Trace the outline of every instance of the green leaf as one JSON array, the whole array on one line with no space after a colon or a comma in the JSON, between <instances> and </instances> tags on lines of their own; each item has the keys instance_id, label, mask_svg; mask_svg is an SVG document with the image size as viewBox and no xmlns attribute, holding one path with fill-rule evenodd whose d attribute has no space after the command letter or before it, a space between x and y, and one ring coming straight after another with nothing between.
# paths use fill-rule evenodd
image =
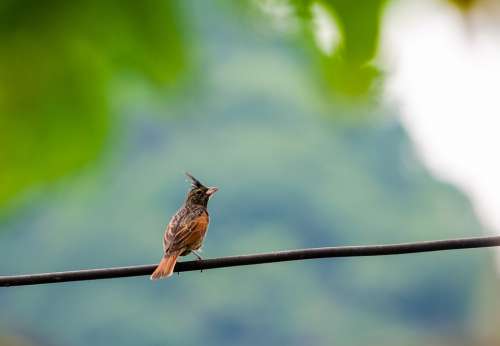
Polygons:
<instances>
[{"instance_id":1,"label":"green leaf","mask_svg":"<svg viewBox=\"0 0 500 346\"><path fill-rule=\"evenodd\" d=\"M124 73L137 75L158 85L164 85L174 81L184 66L185 55L182 42L179 10L169 1L82 1L66 2L52 1L42 2L25 0L3 2L0 8L0 179L0 206L18 193L35 184L46 183L75 171L95 160L102 151L108 136L111 121L109 103L109 95L115 78Z\"/></svg>"}]
</instances>

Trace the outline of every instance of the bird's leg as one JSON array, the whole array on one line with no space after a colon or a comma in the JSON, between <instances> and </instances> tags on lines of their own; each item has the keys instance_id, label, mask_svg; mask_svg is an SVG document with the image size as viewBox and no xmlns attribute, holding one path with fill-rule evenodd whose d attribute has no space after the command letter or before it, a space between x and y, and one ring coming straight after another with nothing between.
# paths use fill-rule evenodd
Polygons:
<instances>
[{"instance_id":1,"label":"bird's leg","mask_svg":"<svg viewBox=\"0 0 500 346\"><path fill-rule=\"evenodd\" d=\"M203 261L203 258L197 251L193 250L190 251L201 261L202 259Z\"/></svg>"},{"instance_id":2,"label":"bird's leg","mask_svg":"<svg viewBox=\"0 0 500 346\"><path fill-rule=\"evenodd\" d=\"M202 261L203 259L203 258L197 251L193 250L190 251L197 257L198 261ZM203 269L200 269L200 272L203 272Z\"/></svg>"}]
</instances>

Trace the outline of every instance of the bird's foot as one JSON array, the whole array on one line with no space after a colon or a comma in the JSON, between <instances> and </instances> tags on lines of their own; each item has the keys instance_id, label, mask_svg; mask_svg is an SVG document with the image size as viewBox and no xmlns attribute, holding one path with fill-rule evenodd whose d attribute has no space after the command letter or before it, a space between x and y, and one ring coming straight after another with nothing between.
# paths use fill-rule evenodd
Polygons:
<instances>
[{"instance_id":1,"label":"bird's foot","mask_svg":"<svg viewBox=\"0 0 500 346\"><path fill-rule=\"evenodd\" d=\"M192 253L197 257L198 261L202 261L203 259L203 257L196 251L192 250ZM203 269L200 269L200 272L203 272Z\"/></svg>"}]
</instances>

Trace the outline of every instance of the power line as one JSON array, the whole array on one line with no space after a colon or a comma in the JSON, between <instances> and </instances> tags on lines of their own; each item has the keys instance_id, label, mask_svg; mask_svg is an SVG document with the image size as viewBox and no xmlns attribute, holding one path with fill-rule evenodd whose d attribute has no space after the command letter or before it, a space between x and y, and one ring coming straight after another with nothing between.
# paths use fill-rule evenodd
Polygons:
<instances>
[{"instance_id":1,"label":"power line","mask_svg":"<svg viewBox=\"0 0 500 346\"><path fill-rule=\"evenodd\" d=\"M382 245L327 247L292 250L246 255L217 258L211 259L180 262L175 265L175 272L195 271L219 268L279 262L313 259L337 257L375 256L451 250L500 246L500 236L465 238L420 242ZM24 275L6 276L0 276L0 287L31 285L66 282L150 275L156 267L156 264L146 265L84 270Z\"/></svg>"}]
</instances>

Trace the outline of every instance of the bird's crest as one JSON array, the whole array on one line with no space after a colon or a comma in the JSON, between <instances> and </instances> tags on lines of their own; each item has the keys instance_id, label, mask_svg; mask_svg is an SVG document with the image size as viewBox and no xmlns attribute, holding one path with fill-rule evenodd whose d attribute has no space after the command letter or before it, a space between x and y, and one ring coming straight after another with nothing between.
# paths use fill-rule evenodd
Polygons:
<instances>
[{"instance_id":1,"label":"bird's crest","mask_svg":"<svg viewBox=\"0 0 500 346\"><path fill-rule=\"evenodd\" d=\"M194 177L188 172L185 172L186 176L191 180L191 183L192 187L197 188L202 188L206 189L206 186L205 186L198 180Z\"/></svg>"}]
</instances>

